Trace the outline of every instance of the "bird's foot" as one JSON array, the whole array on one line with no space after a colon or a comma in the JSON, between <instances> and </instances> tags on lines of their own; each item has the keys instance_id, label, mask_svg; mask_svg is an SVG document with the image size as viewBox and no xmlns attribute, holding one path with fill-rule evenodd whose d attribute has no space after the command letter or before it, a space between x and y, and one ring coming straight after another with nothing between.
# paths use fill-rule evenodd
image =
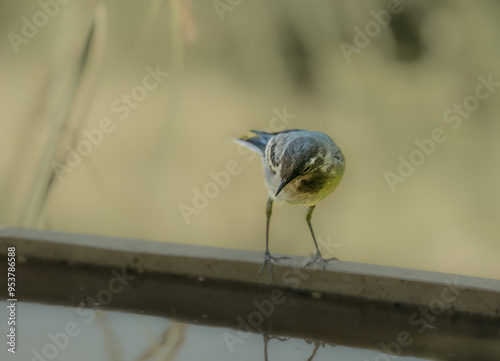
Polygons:
<instances>
[{"instance_id":1,"label":"bird's foot","mask_svg":"<svg viewBox=\"0 0 500 361\"><path fill-rule=\"evenodd\" d=\"M340 260L334 257L326 259L324 258L323 257L320 252L316 252L316 254L311 255L311 260L303 267L306 268L313 264L319 263L322 264L322 269L324 270L326 266L326 263L332 261L338 261Z\"/></svg>"},{"instance_id":2,"label":"bird's foot","mask_svg":"<svg viewBox=\"0 0 500 361\"><path fill-rule=\"evenodd\" d=\"M269 252L266 251L264 255L264 261L259 271L259 274L263 274L262 273L267 263L269 265L270 277L272 283L274 284L274 279L272 267L272 264L284 259L290 259L290 257L275 257L271 256Z\"/></svg>"}]
</instances>

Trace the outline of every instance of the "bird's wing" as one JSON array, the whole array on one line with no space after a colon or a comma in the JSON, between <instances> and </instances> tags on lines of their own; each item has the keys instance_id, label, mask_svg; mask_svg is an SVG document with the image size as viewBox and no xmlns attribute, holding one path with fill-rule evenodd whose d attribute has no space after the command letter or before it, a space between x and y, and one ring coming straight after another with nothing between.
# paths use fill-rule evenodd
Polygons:
<instances>
[{"instance_id":1,"label":"bird's wing","mask_svg":"<svg viewBox=\"0 0 500 361\"><path fill-rule=\"evenodd\" d=\"M252 130L256 135L250 136L243 136L237 139L236 141L241 144L257 152L264 154L266 146L269 141L273 136L273 135L269 133Z\"/></svg>"},{"instance_id":2,"label":"bird's wing","mask_svg":"<svg viewBox=\"0 0 500 361\"><path fill-rule=\"evenodd\" d=\"M263 154L271 171L275 174L278 172L280 159L291 137L289 136L296 132L301 131L298 129L290 129L279 132L271 133L254 130L250 131L256 134L253 136L242 136L235 141L255 151Z\"/></svg>"},{"instance_id":3,"label":"bird's wing","mask_svg":"<svg viewBox=\"0 0 500 361\"><path fill-rule=\"evenodd\" d=\"M250 131L256 134L252 136L242 136L235 141L246 146L255 151L260 152L264 155L266 147L271 139L275 136L280 134L291 133L289 132L299 131L296 129L290 129L292 130L287 130L280 132L270 133L261 131L253 130Z\"/></svg>"},{"instance_id":4,"label":"bird's wing","mask_svg":"<svg viewBox=\"0 0 500 361\"><path fill-rule=\"evenodd\" d=\"M281 159L284 152L290 141L294 138L293 133L300 130L295 129L287 130L282 132L272 133L272 137L267 144L264 154L268 165L271 171L275 174L279 172L281 165Z\"/></svg>"}]
</instances>

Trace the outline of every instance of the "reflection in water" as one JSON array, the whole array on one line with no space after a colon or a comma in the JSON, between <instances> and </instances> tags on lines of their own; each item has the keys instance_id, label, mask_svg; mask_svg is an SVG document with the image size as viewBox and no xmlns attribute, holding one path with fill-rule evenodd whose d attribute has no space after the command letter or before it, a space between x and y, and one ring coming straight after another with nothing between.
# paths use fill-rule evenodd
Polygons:
<instances>
[{"instance_id":1,"label":"reflection in water","mask_svg":"<svg viewBox=\"0 0 500 361\"><path fill-rule=\"evenodd\" d=\"M274 339L283 342L290 340L290 337L276 336L270 336L267 332L262 335L264 339L264 360L266 361L270 361L269 358L268 353L269 341L273 340ZM312 353L311 356L306 360L309 361L313 361L315 356L316 356L316 353L320 347L324 347L328 344L323 341L320 341L308 339L307 338L303 340L309 345L314 343L314 348ZM337 346L336 345L328 343L329 346L333 347Z\"/></svg>"},{"instance_id":2,"label":"reflection in water","mask_svg":"<svg viewBox=\"0 0 500 361\"><path fill-rule=\"evenodd\" d=\"M271 336L267 333L263 334L264 347L264 351L265 361L270 361L268 355L268 345L270 340L275 339L282 342L286 342L286 341L290 340L290 337L275 336ZM324 348L327 343L320 341L309 339L304 339L304 341L308 344L314 344L314 348L312 353L311 356L306 360L309 361L313 361L318 349L322 346ZM331 347L335 347L336 345L328 343Z\"/></svg>"},{"instance_id":3,"label":"reflection in water","mask_svg":"<svg viewBox=\"0 0 500 361\"><path fill-rule=\"evenodd\" d=\"M308 344L313 343L315 347L314 348L312 355L308 359L307 361L312 361L314 358L316 354L316 353L320 346L323 347L325 347L325 342L322 341L310 340L307 339L305 340Z\"/></svg>"},{"instance_id":4,"label":"reflection in water","mask_svg":"<svg viewBox=\"0 0 500 361\"><path fill-rule=\"evenodd\" d=\"M147 315L95 309L86 309L18 302L18 348L9 360L20 361L154 361L249 361L271 361L288 360L327 361L336 360L349 361L390 359L389 355L382 354L379 351L332 345L312 340L265 335L248 333L231 349L224 340L224 334L231 333L242 336L238 331L226 328L179 323L169 319ZM0 312L0 331L6 323ZM401 361L418 360L410 357L399 357ZM4 309L8 304L4 301L0 301L0 309Z\"/></svg>"},{"instance_id":5,"label":"reflection in water","mask_svg":"<svg viewBox=\"0 0 500 361\"><path fill-rule=\"evenodd\" d=\"M186 324L174 323L173 325L166 329L159 341L153 344L149 350L143 355L134 361L145 361L149 359L171 361L175 360L183 345L185 340L185 332Z\"/></svg>"},{"instance_id":6,"label":"reflection in water","mask_svg":"<svg viewBox=\"0 0 500 361\"><path fill-rule=\"evenodd\" d=\"M109 360L118 361L124 360L122 349L118 335L114 331L109 322L106 312L99 310L95 310L97 325L101 328L104 340L105 349Z\"/></svg>"},{"instance_id":7,"label":"reflection in water","mask_svg":"<svg viewBox=\"0 0 500 361\"><path fill-rule=\"evenodd\" d=\"M289 337L271 336L267 333L264 333L263 335L264 347L264 351L265 361L269 361L268 354L268 345L270 340L272 339L276 339L282 342L289 340Z\"/></svg>"},{"instance_id":8,"label":"reflection in water","mask_svg":"<svg viewBox=\"0 0 500 361\"><path fill-rule=\"evenodd\" d=\"M158 339L154 334L147 337L152 340L152 344L148 346L142 355L134 359L134 361L160 360L165 361L174 361L185 341L185 332L186 324L178 323L174 323L168 326ZM99 326L102 330L104 337L106 352L109 360L116 361L124 361L125 359L122 354L122 346L118 336L111 326L108 317L107 313L101 310L96 310L96 319Z\"/></svg>"}]
</instances>

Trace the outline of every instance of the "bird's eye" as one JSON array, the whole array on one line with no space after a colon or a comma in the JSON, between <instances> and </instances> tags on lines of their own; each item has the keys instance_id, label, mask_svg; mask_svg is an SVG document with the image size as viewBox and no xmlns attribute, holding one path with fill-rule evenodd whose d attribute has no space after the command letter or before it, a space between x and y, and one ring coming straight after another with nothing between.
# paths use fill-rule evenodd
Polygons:
<instances>
[{"instance_id":1,"label":"bird's eye","mask_svg":"<svg viewBox=\"0 0 500 361\"><path fill-rule=\"evenodd\" d=\"M304 168L302 172L304 174L305 174L310 172L312 168L311 166L308 166Z\"/></svg>"}]
</instances>

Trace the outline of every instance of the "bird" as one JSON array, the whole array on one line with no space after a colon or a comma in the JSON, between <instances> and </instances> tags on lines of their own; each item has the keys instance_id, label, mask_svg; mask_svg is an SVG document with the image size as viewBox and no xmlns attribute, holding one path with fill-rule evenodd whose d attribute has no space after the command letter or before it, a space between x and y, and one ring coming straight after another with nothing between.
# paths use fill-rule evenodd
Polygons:
<instances>
[{"instance_id":1,"label":"bird","mask_svg":"<svg viewBox=\"0 0 500 361\"><path fill-rule=\"evenodd\" d=\"M261 155L264 171L264 182L268 191L268 198L266 208L266 249L264 255L264 261L258 273L263 273L265 266L269 265L270 278L274 285L273 269L271 264L290 257L272 257L269 251L269 227L274 203L285 203L293 205L303 205L308 207L306 221L313 239L316 251L311 257L311 261L307 263L306 267L313 263L322 262L324 267L326 262L338 259L334 258L327 259L323 258L318 246L311 222L312 215L317 203L324 199L336 189L344 173L345 167L345 159L343 154L332 138L321 132L298 129L291 129L278 132L270 133L262 131L250 130L254 134L240 137L236 141Z\"/></svg>"}]
</instances>

